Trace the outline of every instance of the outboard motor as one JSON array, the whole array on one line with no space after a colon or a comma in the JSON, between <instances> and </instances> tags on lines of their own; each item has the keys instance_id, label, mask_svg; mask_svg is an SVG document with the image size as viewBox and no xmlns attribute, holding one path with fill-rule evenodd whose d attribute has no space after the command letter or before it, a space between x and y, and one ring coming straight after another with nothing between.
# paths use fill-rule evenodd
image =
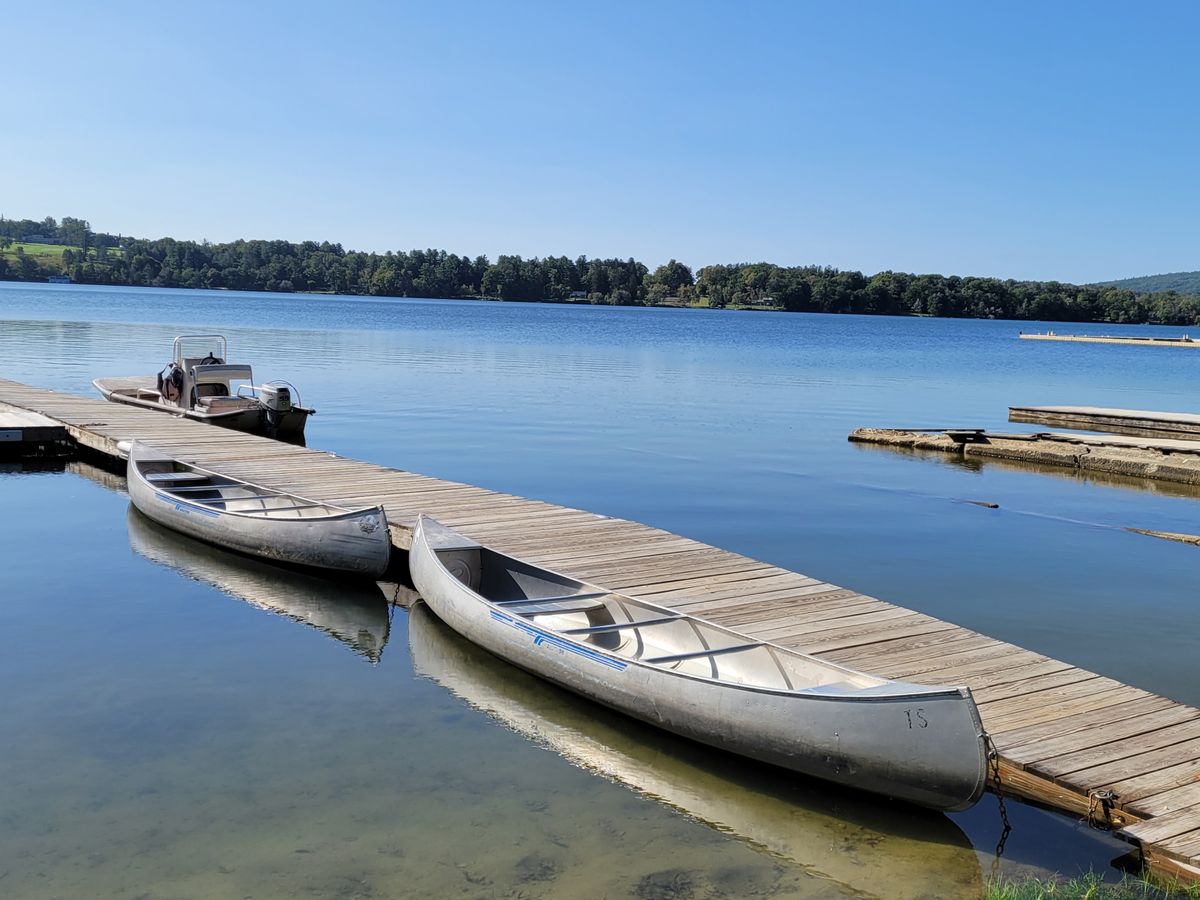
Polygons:
<instances>
[{"instance_id":1,"label":"outboard motor","mask_svg":"<svg viewBox=\"0 0 1200 900\"><path fill-rule=\"evenodd\" d=\"M293 406L290 388L284 385L272 384L265 384L259 390L259 401L266 410L278 413L291 411Z\"/></svg>"},{"instance_id":2,"label":"outboard motor","mask_svg":"<svg viewBox=\"0 0 1200 900\"><path fill-rule=\"evenodd\" d=\"M292 395L294 388L285 382L276 381L267 383L256 389L260 408L260 415L264 416L268 426L273 432L279 428L284 418L293 408Z\"/></svg>"}]
</instances>

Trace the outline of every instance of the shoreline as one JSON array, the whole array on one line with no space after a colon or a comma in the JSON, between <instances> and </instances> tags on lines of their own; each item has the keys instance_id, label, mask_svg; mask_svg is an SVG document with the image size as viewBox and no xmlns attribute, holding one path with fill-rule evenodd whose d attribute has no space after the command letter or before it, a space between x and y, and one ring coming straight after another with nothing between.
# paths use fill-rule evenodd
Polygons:
<instances>
[{"instance_id":1,"label":"shoreline","mask_svg":"<svg viewBox=\"0 0 1200 900\"><path fill-rule=\"evenodd\" d=\"M459 301L530 304L558 306L637 309L679 309L831 316L864 317L875 319L914 319L944 321L990 321L1018 324L1033 323L1176 329L1191 327L1152 321L1115 323L1102 320L1085 320L1069 321L1045 319L1018 319L989 316L941 316L928 313L908 313L857 311L792 310L777 306L734 304L722 306L697 302L691 303L672 302L668 303L616 304L564 299L535 299L507 300L502 298L464 295L449 297L356 293L339 293L315 290L293 291L278 291L208 287L136 285L73 281L65 284L34 280L0 278L0 289L7 285L52 289L74 288L143 291L171 291L240 294L271 297L284 296L361 300L407 300L427 302ZM1166 341L1149 337L1128 336L1132 344L1165 343L1170 346L1173 335L1165 335Z\"/></svg>"}]
</instances>

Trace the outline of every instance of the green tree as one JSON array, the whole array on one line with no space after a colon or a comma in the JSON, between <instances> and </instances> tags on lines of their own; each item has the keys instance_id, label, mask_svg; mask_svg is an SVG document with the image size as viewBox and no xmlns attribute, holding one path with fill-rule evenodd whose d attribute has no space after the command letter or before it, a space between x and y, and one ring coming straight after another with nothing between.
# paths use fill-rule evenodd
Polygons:
<instances>
[{"instance_id":1,"label":"green tree","mask_svg":"<svg viewBox=\"0 0 1200 900\"><path fill-rule=\"evenodd\" d=\"M659 266L648 278L646 286L648 290L656 287L661 289L660 293L670 297L678 297L682 289L694 285L695 281L692 270L687 266L672 258L667 264Z\"/></svg>"},{"instance_id":2,"label":"green tree","mask_svg":"<svg viewBox=\"0 0 1200 900\"><path fill-rule=\"evenodd\" d=\"M91 230L88 221L72 217L64 217L58 227L58 235L65 244L87 248Z\"/></svg>"}]
</instances>

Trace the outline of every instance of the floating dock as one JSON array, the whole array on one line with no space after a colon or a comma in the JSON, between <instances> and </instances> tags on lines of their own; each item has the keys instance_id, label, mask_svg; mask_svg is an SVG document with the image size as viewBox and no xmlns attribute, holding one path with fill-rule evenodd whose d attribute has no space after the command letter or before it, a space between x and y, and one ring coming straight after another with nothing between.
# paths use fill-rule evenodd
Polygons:
<instances>
[{"instance_id":1,"label":"floating dock","mask_svg":"<svg viewBox=\"0 0 1200 900\"><path fill-rule=\"evenodd\" d=\"M1070 468L1083 472L1162 481L1178 484L1200 485L1200 441L1115 435L1091 435L1045 432L1020 434L996 433L980 430L951 430L947 431L859 428L848 437L851 442L917 450L937 451L975 459L993 459Z\"/></svg>"},{"instance_id":2,"label":"floating dock","mask_svg":"<svg viewBox=\"0 0 1200 900\"><path fill-rule=\"evenodd\" d=\"M0 401L55 419L81 445L113 458L119 442L141 439L181 459L252 482L338 504L384 503L396 548L407 549L417 514L429 513L470 537L538 564L702 617L752 636L895 679L970 686L998 753L995 789L1110 826L1139 848L1148 865L1159 873L1200 880L1200 710L1054 659L887 602L641 524L384 467L145 410L0 380Z\"/></svg>"},{"instance_id":3,"label":"floating dock","mask_svg":"<svg viewBox=\"0 0 1200 900\"><path fill-rule=\"evenodd\" d=\"M1014 406L1009 408L1009 419L1014 422L1043 425L1054 428L1065 428L1158 438L1200 441L1200 415L1188 413L1167 412L1084 406Z\"/></svg>"},{"instance_id":4,"label":"floating dock","mask_svg":"<svg viewBox=\"0 0 1200 900\"><path fill-rule=\"evenodd\" d=\"M1164 336L1092 335L1061 335L1053 332L1039 333L1027 333L1021 332L1018 337L1022 340L1109 344L1170 347L1200 347L1200 340L1193 339L1186 335L1177 337Z\"/></svg>"},{"instance_id":5,"label":"floating dock","mask_svg":"<svg viewBox=\"0 0 1200 900\"><path fill-rule=\"evenodd\" d=\"M60 455L69 439L66 429L61 423L46 417L11 405L0 403L0 456L7 458L26 456Z\"/></svg>"}]
</instances>

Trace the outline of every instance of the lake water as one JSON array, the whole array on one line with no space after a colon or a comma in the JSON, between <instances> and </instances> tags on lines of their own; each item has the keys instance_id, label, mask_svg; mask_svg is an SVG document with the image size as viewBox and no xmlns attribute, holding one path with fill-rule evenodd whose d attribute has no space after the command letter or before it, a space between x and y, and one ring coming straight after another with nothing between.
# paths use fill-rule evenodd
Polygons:
<instances>
[{"instance_id":1,"label":"lake water","mask_svg":"<svg viewBox=\"0 0 1200 900\"><path fill-rule=\"evenodd\" d=\"M382 594L295 575L182 540L129 513L121 479L79 463L64 471L0 473L0 677L7 703L0 743L0 892L13 897L391 897L431 895L506 897L975 896L990 872L1001 823L992 797L956 816L931 816L798 780L687 744L602 711L507 667L454 637L421 609L390 612ZM909 606L1191 703L1200 703L1200 611L1194 586L1200 550L1124 532L1123 527L1200 532L1192 491L856 447L845 438L857 426L1004 426L1009 404L1072 403L1196 411L1192 390L1200 357L1185 350L1018 342L1017 323L399 300L0 284L0 377L92 395L91 377L156 372L167 360L176 333L220 331L261 379L287 377L319 411L307 430L310 447L645 522ZM1124 845L1067 818L1010 803L1014 827L998 869L1007 873L1106 870ZM1071 326L1071 331L1176 333L1180 330Z\"/></svg>"}]
</instances>

